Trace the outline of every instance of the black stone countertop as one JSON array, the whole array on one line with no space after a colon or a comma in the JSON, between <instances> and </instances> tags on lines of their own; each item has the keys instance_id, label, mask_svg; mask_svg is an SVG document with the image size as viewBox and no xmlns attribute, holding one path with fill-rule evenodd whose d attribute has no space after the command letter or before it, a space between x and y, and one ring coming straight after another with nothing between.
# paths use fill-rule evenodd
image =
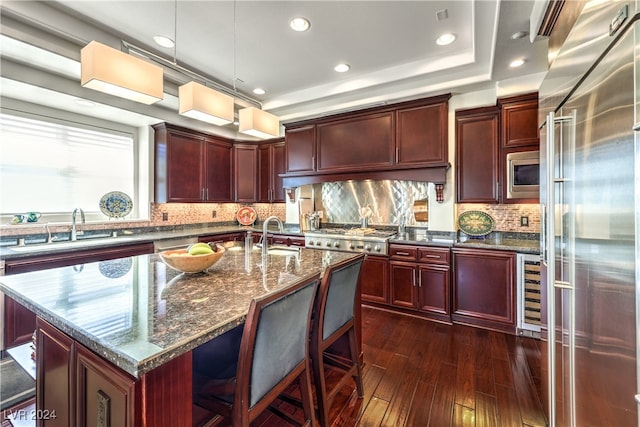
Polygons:
<instances>
[{"instance_id":1,"label":"black stone countertop","mask_svg":"<svg viewBox=\"0 0 640 427\"><path fill-rule=\"evenodd\" d=\"M244 321L251 299L262 296L322 272L326 266L357 255L348 253L304 249L289 255L268 255L264 262L259 248L246 253L242 245L227 250L221 260L203 273L183 274L167 266L157 254L139 256L84 264L82 268L64 267L0 277L0 290L79 342L130 374L137 377L233 328Z\"/></svg>"},{"instance_id":2,"label":"black stone countertop","mask_svg":"<svg viewBox=\"0 0 640 427\"><path fill-rule=\"evenodd\" d=\"M520 253L535 254L540 254L539 239L521 237L533 237L528 235L521 235L517 233L493 233L485 238L456 237L454 233L445 234L441 234L430 232L410 231L402 235L398 234L391 239L388 243L408 244L422 246L435 246L455 248L468 248L498 250L512 251Z\"/></svg>"}]
</instances>

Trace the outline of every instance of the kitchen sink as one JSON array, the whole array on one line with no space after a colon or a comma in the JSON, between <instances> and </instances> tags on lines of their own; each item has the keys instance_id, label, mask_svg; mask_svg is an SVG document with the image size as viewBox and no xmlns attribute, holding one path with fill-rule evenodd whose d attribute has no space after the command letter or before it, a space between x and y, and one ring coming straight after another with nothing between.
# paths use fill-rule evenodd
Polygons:
<instances>
[{"instance_id":1,"label":"kitchen sink","mask_svg":"<svg viewBox=\"0 0 640 427\"><path fill-rule=\"evenodd\" d=\"M270 247L267 252L270 255L282 256L291 255L296 255L300 253L300 249L296 247L297 248L288 247L284 246L284 247L279 246L277 247Z\"/></svg>"},{"instance_id":2,"label":"kitchen sink","mask_svg":"<svg viewBox=\"0 0 640 427\"><path fill-rule=\"evenodd\" d=\"M118 239L110 236L98 236L100 237L95 237L79 239L75 241L56 241L49 243L41 243L29 244L22 246L14 246L8 247L6 248L16 252L36 252L52 250L58 250L67 248L82 247L90 246L94 243L99 244L116 239Z\"/></svg>"}]
</instances>

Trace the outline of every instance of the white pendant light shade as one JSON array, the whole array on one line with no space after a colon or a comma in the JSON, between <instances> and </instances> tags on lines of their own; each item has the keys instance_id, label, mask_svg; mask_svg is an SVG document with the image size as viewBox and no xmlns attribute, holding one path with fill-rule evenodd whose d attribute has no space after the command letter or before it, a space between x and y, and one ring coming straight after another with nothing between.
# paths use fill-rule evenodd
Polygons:
<instances>
[{"instance_id":1,"label":"white pendant light shade","mask_svg":"<svg viewBox=\"0 0 640 427\"><path fill-rule=\"evenodd\" d=\"M161 67L95 41L90 41L81 51L81 85L85 87L146 104L152 104L163 99L163 71Z\"/></svg>"},{"instance_id":2,"label":"white pendant light shade","mask_svg":"<svg viewBox=\"0 0 640 427\"><path fill-rule=\"evenodd\" d=\"M269 113L254 107L250 107L239 110L239 132L261 138L279 137L279 121L278 117Z\"/></svg>"},{"instance_id":3,"label":"white pendant light shade","mask_svg":"<svg viewBox=\"0 0 640 427\"><path fill-rule=\"evenodd\" d=\"M234 118L234 98L198 83L192 81L179 87L179 114L216 125L221 126L232 122Z\"/></svg>"}]
</instances>

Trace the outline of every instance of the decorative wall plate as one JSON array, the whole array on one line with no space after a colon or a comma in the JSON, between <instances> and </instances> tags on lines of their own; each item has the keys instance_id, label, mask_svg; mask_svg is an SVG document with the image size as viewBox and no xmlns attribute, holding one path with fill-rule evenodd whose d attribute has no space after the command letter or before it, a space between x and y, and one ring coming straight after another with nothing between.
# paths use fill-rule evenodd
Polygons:
<instances>
[{"instance_id":1,"label":"decorative wall plate","mask_svg":"<svg viewBox=\"0 0 640 427\"><path fill-rule=\"evenodd\" d=\"M494 230L495 222L493 218L487 213L480 211L468 211L461 214L458 218L458 224L461 231L470 236L485 236Z\"/></svg>"},{"instance_id":2,"label":"decorative wall plate","mask_svg":"<svg viewBox=\"0 0 640 427\"><path fill-rule=\"evenodd\" d=\"M101 211L110 218L121 218L129 214L132 210L133 206L131 198L125 193L118 191L113 191L108 193L107 193L100 199L99 206Z\"/></svg>"},{"instance_id":3,"label":"decorative wall plate","mask_svg":"<svg viewBox=\"0 0 640 427\"><path fill-rule=\"evenodd\" d=\"M246 226L251 225L255 222L257 218L257 214L255 210L251 207L241 207L237 213L236 218L241 225Z\"/></svg>"}]
</instances>

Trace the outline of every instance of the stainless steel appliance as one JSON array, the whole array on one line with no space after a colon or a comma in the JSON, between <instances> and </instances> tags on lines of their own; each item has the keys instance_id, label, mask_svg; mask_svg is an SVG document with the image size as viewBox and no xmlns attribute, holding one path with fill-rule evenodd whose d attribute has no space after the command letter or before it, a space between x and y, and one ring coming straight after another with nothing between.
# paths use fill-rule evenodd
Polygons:
<instances>
[{"instance_id":1,"label":"stainless steel appliance","mask_svg":"<svg viewBox=\"0 0 640 427\"><path fill-rule=\"evenodd\" d=\"M541 251L542 263L544 324L541 333L548 343L543 348L547 355L546 391L549 426L638 426L638 385L637 349L639 285L636 261L640 245L637 238L640 216L640 173L640 141L634 132L640 130L640 70L637 58L640 51L640 16L627 3L590 1L585 6L539 89L541 116Z\"/></svg>"},{"instance_id":2,"label":"stainless steel appliance","mask_svg":"<svg viewBox=\"0 0 640 427\"><path fill-rule=\"evenodd\" d=\"M395 235L395 231L384 231L369 229L364 231L359 229L326 228L304 233L305 237L305 247L309 248L349 252L370 253L378 255L388 255L388 242L391 237Z\"/></svg>"},{"instance_id":3,"label":"stainless steel appliance","mask_svg":"<svg viewBox=\"0 0 640 427\"><path fill-rule=\"evenodd\" d=\"M506 157L507 187L507 199L520 198L535 198L539 197L539 168L540 156L539 151L525 151L519 152L508 153Z\"/></svg>"}]
</instances>

